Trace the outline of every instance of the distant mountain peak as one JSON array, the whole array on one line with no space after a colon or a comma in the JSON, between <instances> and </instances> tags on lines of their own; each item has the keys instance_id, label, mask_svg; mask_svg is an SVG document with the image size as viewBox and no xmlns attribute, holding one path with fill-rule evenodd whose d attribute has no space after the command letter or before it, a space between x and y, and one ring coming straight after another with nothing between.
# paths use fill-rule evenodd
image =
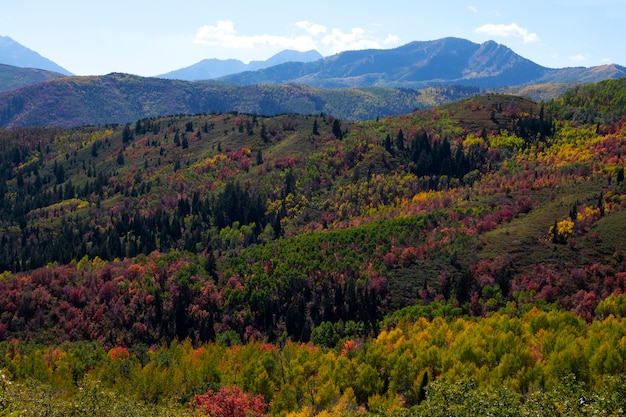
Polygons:
<instances>
[{"instance_id":1,"label":"distant mountain peak","mask_svg":"<svg viewBox=\"0 0 626 417\"><path fill-rule=\"evenodd\" d=\"M214 58L206 59L187 67L156 76L157 78L174 79L189 81L207 80L221 77L246 71L254 71L263 69L288 62L310 62L324 58L319 52L312 50L303 52L294 50L284 50L263 61L252 61L246 64L239 60L233 59L227 59L223 60Z\"/></svg>"},{"instance_id":2,"label":"distant mountain peak","mask_svg":"<svg viewBox=\"0 0 626 417\"><path fill-rule=\"evenodd\" d=\"M0 36L0 63L16 67L41 69L59 73L65 75L73 75L72 73L50 60L42 56L38 53L22 45L8 36Z\"/></svg>"}]
</instances>

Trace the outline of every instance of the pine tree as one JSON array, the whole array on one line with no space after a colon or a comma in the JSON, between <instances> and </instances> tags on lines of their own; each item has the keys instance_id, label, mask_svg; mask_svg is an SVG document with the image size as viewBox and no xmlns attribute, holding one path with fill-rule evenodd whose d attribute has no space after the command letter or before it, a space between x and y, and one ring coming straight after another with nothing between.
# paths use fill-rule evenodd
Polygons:
<instances>
[{"instance_id":1,"label":"pine tree","mask_svg":"<svg viewBox=\"0 0 626 417\"><path fill-rule=\"evenodd\" d=\"M134 136L132 130L131 132L130 125L128 124L126 124L123 131L122 140L123 138L123 143L127 143L133 140Z\"/></svg>"},{"instance_id":2,"label":"pine tree","mask_svg":"<svg viewBox=\"0 0 626 417\"><path fill-rule=\"evenodd\" d=\"M343 137L343 133L341 129L341 122L338 120L340 119L335 119L333 123L333 126L332 131L334 136L338 139L342 139Z\"/></svg>"},{"instance_id":3,"label":"pine tree","mask_svg":"<svg viewBox=\"0 0 626 417\"><path fill-rule=\"evenodd\" d=\"M404 137L402 129L401 128L398 132L396 139L396 146L399 151L403 151L404 149Z\"/></svg>"}]
</instances>

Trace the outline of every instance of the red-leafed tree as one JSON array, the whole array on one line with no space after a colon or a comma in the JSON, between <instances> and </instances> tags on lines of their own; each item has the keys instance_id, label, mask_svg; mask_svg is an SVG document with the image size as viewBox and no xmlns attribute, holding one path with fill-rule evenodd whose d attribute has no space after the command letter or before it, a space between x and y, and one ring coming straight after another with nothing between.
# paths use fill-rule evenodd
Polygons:
<instances>
[{"instance_id":1,"label":"red-leafed tree","mask_svg":"<svg viewBox=\"0 0 626 417\"><path fill-rule=\"evenodd\" d=\"M223 386L216 392L211 389L204 394L195 395L192 401L193 406L208 415L214 417L241 417L260 416L265 414L267 408L262 396L258 395L244 393L236 384L232 386Z\"/></svg>"}]
</instances>

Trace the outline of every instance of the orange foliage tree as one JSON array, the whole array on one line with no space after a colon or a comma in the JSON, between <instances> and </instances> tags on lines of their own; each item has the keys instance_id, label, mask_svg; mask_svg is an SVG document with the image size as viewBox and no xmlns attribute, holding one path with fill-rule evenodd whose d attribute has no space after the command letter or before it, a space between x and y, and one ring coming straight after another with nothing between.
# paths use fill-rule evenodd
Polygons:
<instances>
[{"instance_id":1,"label":"orange foliage tree","mask_svg":"<svg viewBox=\"0 0 626 417\"><path fill-rule=\"evenodd\" d=\"M194 396L193 405L206 414L213 417L246 417L263 415L266 411L266 405L261 395L247 394L242 391L236 384L231 386L223 386L216 392L210 389L205 394L201 394Z\"/></svg>"}]
</instances>

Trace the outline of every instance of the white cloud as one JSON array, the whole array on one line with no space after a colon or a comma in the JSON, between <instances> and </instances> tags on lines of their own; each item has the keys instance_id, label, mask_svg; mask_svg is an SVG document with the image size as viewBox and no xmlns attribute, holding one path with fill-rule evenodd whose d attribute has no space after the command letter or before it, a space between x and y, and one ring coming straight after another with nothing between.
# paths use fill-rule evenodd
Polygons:
<instances>
[{"instance_id":1,"label":"white cloud","mask_svg":"<svg viewBox=\"0 0 626 417\"><path fill-rule=\"evenodd\" d=\"M474 13L477 13L478 11L478 9L476 7L472 6L468 6L468 10L469 10Z\"/></svg>"},{"instance_id":2,"label":"white cloud","mask_svg":"<svg viewBox=\"0 0 626 417\"><path fill-rule=\"evenodd\" d=\"M384 45L396 45L400 43L400 39L399 37L395 35L389 34L385 40L383 41Z\"/></svg>"},{"instance_id":3,"label":"white cloud","mask_svg":"<svg viewBox=\"0 0 626 417\"><path fill-rule=\"evenodd\" d=\"M313 36L321 35L327 31L326 27L322 25L316 24L306 21L300 21L295 23L295 27L296 26L302 29L308 33Z\"/></svg>"},{"instance_id":4,"label":"white cloud","mask_svg":"<svg viewBox=\"0 0 626 417\"><path fill-rule=\"evenodd\" d=\"M314 49L321 50L329 50L333 53L348 50L375 48L379 49L386 45L395 45L400 41L399 37L390 34L384 39L378 38L373 33L361 28L354 28L349 32L344 32L340 29L333 29L329 32L325 26L305 21L296 22L294 26L305 33L298 36L282 36L265 34L250 36L238 34L232 21L223 21L219 20L214 26L204 25L198 31L194 40L195 44L209 45L235 49L269 48L278 49L294 49L302 51Z\"/></svg>"},{"instance_id":5,"label":"white cloud","mask_svg":"<svg viewBox=\"0 0 626 417\"><path fill-rule=\"evenodd\" d=\"M534 33L530 33L527 29L521 27L515 23L508 24L510 25L496 24L487 24L480 27L475 30L476 32L499 37L518 37L523 39L524 43L530 43L539 41L538 35Z\"/></svg>"},{"instance_id":6,"label":"white cloud","mask_svg":"<svg viewBox=\"0 0 626 417\"><path fill-rule=\"evenodd\" d=\"M322 40L322 44L329 48L335 53L347 50L376 49L382 49L384 45L393 45L399 43L399 37L393 35L389 35L383 40L376 38L361 28L352 28L351 31L346 33L339 29L333 29L330 34L326 35Z\"/></svg>"},{"instance_id":7,"label":"white cloud","mask_svg":"<svg viewBox=\"0 0 626 417\"><path fill-rule=\"evenodd\" d=\"M198 31L193 43L217 46L236 49L249 49L262 47L273 48L289 48L303 51L313 49L315 49L315 44L309 36L285 37L266 34L250 36L238 35L232 21L218 21L215 26L204 25Z\"/></svg>"},{"instance_id":8,"label":"white cloud","mask_svg":"<svg viewBox=\"0 0 626 417\"><path fill-rule=\"evenodd\" d=\"M586 60L586 57L582 54L575 54L577 55L572 55L567 58L570 60L576 62L581 62Z\"/></svg>"}]
</instances>

